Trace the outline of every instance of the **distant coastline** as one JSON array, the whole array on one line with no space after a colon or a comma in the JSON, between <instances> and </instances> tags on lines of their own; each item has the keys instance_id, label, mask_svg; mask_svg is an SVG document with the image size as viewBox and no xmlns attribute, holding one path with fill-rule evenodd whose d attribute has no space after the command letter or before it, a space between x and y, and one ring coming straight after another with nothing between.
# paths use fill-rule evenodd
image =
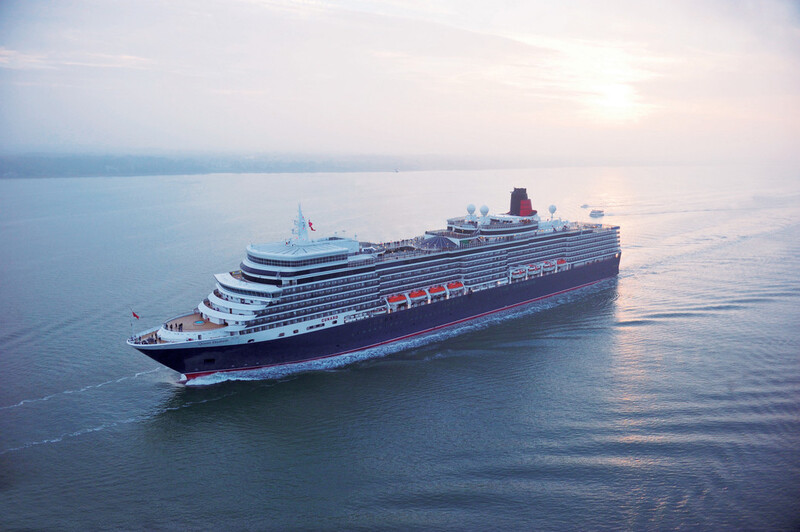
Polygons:
<instances>
[{"instance_id":1,"label":"distant coastline","mask_svg":"<svg viewBox=\"0 0 800 532\"><path fill-rule=\"evenodd\" d=\"M466 157L424 154L420 155L336 155L314 154L174 154L170 155L27 153L23 154L0 154L0 179L83 177L121 177L175 175L264 173L297 173L380 172L488 170L559 167L682 166L699 164L694 161L675 162L618 160L558 159Z\"/></svg>"},{"instance_id":2,"label":"distant coastline","mask_svg":"<svg viewBox=\"0 0 800 532\"><path fill-rule=\"evenodd\" d=\"M121 177L178 175L265 173L325 173L380 172L495 170L543 168L693 166L719 165L708 161L655 161L576 158L560 159L465 157L441 155L335 155L313 154L259 154L255 155L217 154L182 154L164 155L27 153L23 154L0 154L0 179L87 177ZM761 165L788 165L795 167L796 163L776 161L760 161ZM750 165L753 161L731 159L727 164Z\"/></svg>"},{"instance_id":3,"label":"distant coastline","mask_svg":"<svg viewBox=\"0 0 800 532\"><path fill-rule=\"evenodd\" d=\"M219 155L109 155L87 154L23 154L19 155L0 155L0 178L9 179L20 178L63 177L99 177L233 173L269 173L361 171L394 171L400 163L397 158L381 157L362 157L356 158L334 157L314 157L267 155L245 156ZM405 169L415 165L413 161L403 161Z\"/></svg>"},{"instance_id":4,"label":"distant coastline","mask_svg":"<svg viewBox=\"0 0 800 532\"><path fill-rule=\"evenodd\" d=\"M510 165L498 165L496 161L463 159L429 155L407 156L363 155L359 156L271 154L247 155L141 155L119 154L12 154L0 155L0 179L59 177L113 177L226 173L302 173L325 172L396 172L420 170L479 169L506 167Z\"/></svg>"}]
</instances>

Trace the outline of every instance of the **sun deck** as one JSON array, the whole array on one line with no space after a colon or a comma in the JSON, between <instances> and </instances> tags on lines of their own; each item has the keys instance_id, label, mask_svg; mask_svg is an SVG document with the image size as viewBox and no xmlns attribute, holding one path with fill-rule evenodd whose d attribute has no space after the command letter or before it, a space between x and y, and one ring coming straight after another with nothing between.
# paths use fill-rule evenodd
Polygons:
<instances>
[{"instance_id":1,"label":"sun deck","mask_svg":"<svg viewBox=\"0 0 800 532\"><path fill-rule=\"evenodd\" d=\"M195 313L175 318L165 322L166 327L174 331L191 332L200 332L218 329L223 327L226 325L213 323L205 319L197 311Z\"/></svg>"},{"instance_id":2,"label":"sun deck","mask_svg":"<svg viewBox=\"0 0 800 532\"><path fill-rule=\"evenodd\" d=\"M211 331L225 327L225 325L217 324L211 322L203 318L197 311L193 313L177 317L167 321L159 328L142 335L137 336L133 342L137 344L160 344L173 343L175 342L165 341L158 337L158 332L165 328L172 332L192 333L193 332L201 333L205 331Z\"/></svg>"},{"instance_id":3,"label":"sun deck","mask_svg":"<svg viewBox=\"0 0 800 532\"><path fill-rule=\"evenodd\" d=\"M597 231L614 229L612 226L604 226L598 223L574 222L564 222L556 221L557 225L545 225L551 222L543 222L539 229L522 233L506 235L482 235L478 238L445 230L439 230L427 231L426 234L454 238L461 240L461 245L456 249L463 249L487 246L498 243L516 240L526 240L539 236L549 235L555 232L568 231ZM369 245L383 251L376 259L380 262L394 261L424 255L439 253L442 249L425 249L420 246L425 242L424 237L420 236L412 239L391 242L375 243Z\"/></svg>"}]
</instances>

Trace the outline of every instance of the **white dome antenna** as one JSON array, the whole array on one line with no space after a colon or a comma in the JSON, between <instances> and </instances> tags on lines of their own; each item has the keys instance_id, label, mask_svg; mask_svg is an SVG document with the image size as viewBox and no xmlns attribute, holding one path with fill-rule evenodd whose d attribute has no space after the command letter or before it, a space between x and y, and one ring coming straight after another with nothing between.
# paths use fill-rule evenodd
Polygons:
<instances>
[{"instance_id":1,"label":"white dome antenna","mask_svg":"<svg viewBox=\"0 0 800 532\"><path fill-rule=\"evenodd\" d=\"M476 209L474 204L470 204L467 206L467 210L468 214L466 218L467 220L474 221L476 218L475 214L475 209Z\"/></svg>"},{"instance_id":2,"label":"white dome antenna","mask_svg":"<svg viewBox=\"0 0 800 532\"><path fill-rule=\"evenodd\" d=\"M478 224L482 226L484 225L488 225L491 223L490 220L487 215L488 215L489 210L488 206L484 205L480 207L480 212L482 216L478 222Z\"/></svg>"},{"instance_id":3,"label":"white dome antenna","mask_svg":"<svg viewBox=\"0 0 800 532\"><path fill-rule=\"evenodd\" d=\"M551 221L553 217L553 216L557 209L556 206L551 204L549 207L549 211L551 215Z\"/></svg>"}]
</instances>

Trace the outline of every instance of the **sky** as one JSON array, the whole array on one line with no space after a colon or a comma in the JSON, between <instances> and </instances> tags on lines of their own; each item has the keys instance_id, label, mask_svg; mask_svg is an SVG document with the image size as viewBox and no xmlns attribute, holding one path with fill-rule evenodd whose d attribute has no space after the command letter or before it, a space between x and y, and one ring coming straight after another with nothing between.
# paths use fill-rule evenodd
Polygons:
<instances>
[{"instance_id":1,"label":"sky","mask_svg":"<svg viewBox=\"0 0 800 532\"><path fill-rule=\"evenodd\" d=\"M611 1L433 0L211 0L27 1L1 0L0 5L0 151L7 153L47 152L74 153L198 153L421 154L531 162L704 163L731 161L800 162L800 2L776 0Z\"/></svg>"}]
</instances>

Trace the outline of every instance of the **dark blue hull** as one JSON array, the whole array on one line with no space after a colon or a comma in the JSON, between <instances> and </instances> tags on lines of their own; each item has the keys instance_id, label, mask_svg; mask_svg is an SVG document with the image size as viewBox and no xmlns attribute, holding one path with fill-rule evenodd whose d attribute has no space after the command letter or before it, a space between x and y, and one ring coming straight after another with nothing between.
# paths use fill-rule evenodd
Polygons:
<instances>
[{"instance_id":1,"label":"dark blue hull","mask_svg":"<svg viewBox=\"0 0 800 532\"><path fill-rule=\"evenodd\" d=\"M611 259L532 279L480 291L400 311L295 336L247 344L176 349L140 350L156 361L191 378L215 372L248 369L296 363L341 355L417 335L584 286L618 274L620 256Z\"/></svg>"}]
</instances>

